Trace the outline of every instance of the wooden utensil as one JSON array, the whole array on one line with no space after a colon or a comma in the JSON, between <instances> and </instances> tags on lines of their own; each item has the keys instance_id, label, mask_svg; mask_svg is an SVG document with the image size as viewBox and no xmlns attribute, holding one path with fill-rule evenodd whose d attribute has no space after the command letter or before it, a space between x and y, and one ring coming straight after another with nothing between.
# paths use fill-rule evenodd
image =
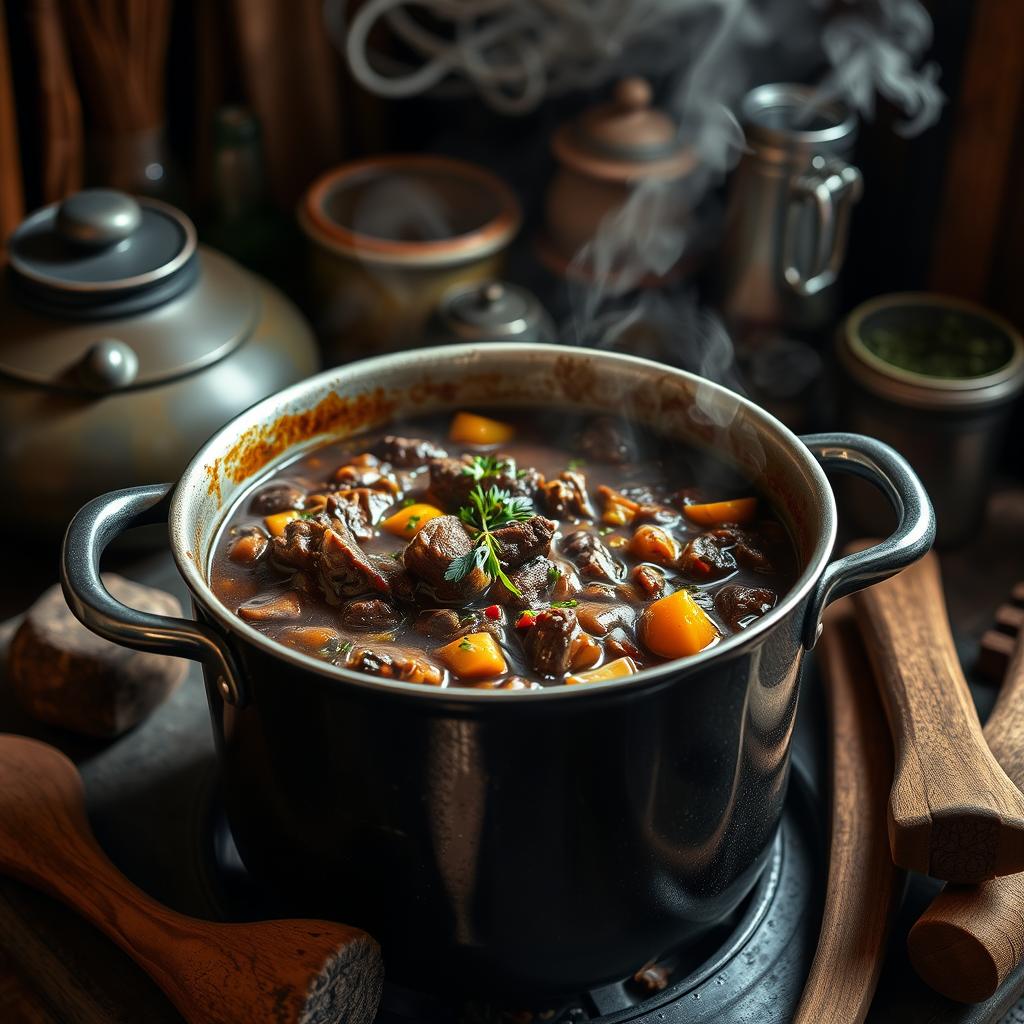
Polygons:
<instances>
[{"instance_id":1,"label":"wooden utensil","mask_svg":"<svg viewBox=\"0 0 1024 1024\"><path fill-rule=\"evenodd\" d=\"M978 886L947 886L934 900L908 934L908 945L911 962L922 979L942 995L965 1003L988 999L1024 956L1024 873L989 880ZM1024 631L1018 635L1015 650L995 706L983 732L991 750L1009 777L1019 786L1024 785Z\"/></svg>"},{"instance_id":2,"label":"wooden utensil","mask_svg":"<svg viewBox=\"0 0 1024 1024\"><path fill-rule=\"evenodd\" d=\"M818 651L830 719L832 816L828 882L818 945L793 1024L857 1024L864 1020L876 988L884 956L891 917L902 888L902 873L892 863L886 831L886 803L893 772L891 745L882 710L871 681L871 668L860 638L849 599L843 599L826 614Z\"/></svg>"},{"instance_id":3,"label":"wooden utensil","mask_svg":"<svg viewBox=\"0 0 1024 1024\"><path fill-rule=\"evenodd\" d=\"M194 1024L236 1024L240 1021L273 1021L277 1024L370 1024L379 1002L383 972L378 945L367 933L341 924L310 920L288 920L238 924L210 923L181 915L161 905L133 885L110 862L93 838L85 814L81 780L73 764L51 746L18 736L4 735L0 737L0 870L63 901L104 932L145 970L188 1021Z\"/></svg>"},{"instance_id":4,"label":"wooden utensil","mask_svg":"<svg viewBox=\"0 0 1024 1024\"><path fill-rule=\"evenodd\" d=\"M930 554L895 577L854 595L860 625L888 716L896 752L896 772L889 799L889 831L891 852L895 864L948 881L972 883L1024 870L1024 797L1003 771L986 744L970 693L958 660L948 622L936 555Z\"/></svg>"}]
</instances>

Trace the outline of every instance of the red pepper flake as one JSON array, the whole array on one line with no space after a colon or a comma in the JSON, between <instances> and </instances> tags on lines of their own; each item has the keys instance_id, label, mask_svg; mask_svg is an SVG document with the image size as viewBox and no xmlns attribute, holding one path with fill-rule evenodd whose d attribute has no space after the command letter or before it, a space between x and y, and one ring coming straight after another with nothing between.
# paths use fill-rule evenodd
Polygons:
<instances>
[{"instance_id":1,"label":"red pepper flake","mask_svg":"<svg viewBox=\"0 0 1024 1024\"><path fill-rule=\"evenodd\" d=\"M493 604L484 609L484 614L488 619L495 620L499 620L501 617L501 609L497 604Z\"/></svg>"},{"instance_id":2,"label":"red pepper flake","mask_svg":"<svg viewBox=\"0 0 1024 1024\"><path fill-rule=\"evenodd\" d=\"M536 616L536 612L529 610L522 612L516 621L516 629L525 629L533 626Z\"/></svg>"}]
</instances>

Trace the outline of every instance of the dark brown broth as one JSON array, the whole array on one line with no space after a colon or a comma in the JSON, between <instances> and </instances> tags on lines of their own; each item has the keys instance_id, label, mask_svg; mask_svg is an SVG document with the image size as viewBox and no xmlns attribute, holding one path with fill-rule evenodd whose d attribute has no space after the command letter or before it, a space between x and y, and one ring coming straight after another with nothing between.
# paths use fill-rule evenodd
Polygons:
<instances>
[{"instance_id":1,"label":"dark brown broth","mask_svg":"<svg viewBox=\"0 0 1024 1024\"><path fill-rule=\"evenodd\" d=\"M603 484L617 490L650 486L660 503L679 512L684 501L710 502L757 495L750 483L718 458L635 429L630 432L642 456L620 465L580 457L575 441L586 419L572 414L501 410L482 413L516 426L515 440L492 448L449 442L450 414L414 419L321 446L284 466L249 489L228 516L214 546L210 567L211 587L232 613L248 602L296 591L297 575L274 564L270 549L252 565L233 561L228 554L239 537L253 528L265 530L263 516L250 510L253 502L269 485L287 482L310 494L327 492L336 470L389 435L431 440L452 456L489 454L514 457L519 468L533 466L550 481L568 468L584 473L597 521L561 521L551 544L551 557L563 572L573 572L573 565L560 554L561 539L579 527L595 531L609 547L632 536L632 526L611 529L600 522L603 504L597 488ZM312 580L299 580L300 612L293 620L250 623L271 638L349 668L353 654L369 648L390 655L407 651L437 664L435 653L446 641L427 638L412 627L421 609L445 607L418 588L415 605L402 607L403 624L383 634L345 629L340 623L338 603L329 603ZM742 565L720 578L703 580L661 565L657 567L667 578L666 594L684 587L694 595L724 638L735 632L715 604L715 594L728 585L771 588L780 600L796 578L796 560L791 542L767 501L759 495L757 521L744 527L770 550L772 572L755 571ZM519 612L503 608L502 649L509 673L543 685L564 682L564 678L543 677L531 668L521 641L525 631L515 628ZM429 471L426 466L414 471L396 471L404 485L403 492L379 518L383 520L410 501L428 502ZM336 631L341 641L313 650L288 638L298 627L320 627ZM378 527L361 547L367 554L400 555L407 543ZM681 516L666 529L682 546L707 530ZM496 582L483 596L451 607L482 620L483 610L493 605ZM626 636L642 653L635 661L640 669L666 661L642 647L635 629L625 629ZM624 545L611 550L624 567L624 581L640 562ZM638 598L627 602L640 614L647 603ZM445 685L481 685L451 677ZM603 652L599 665L620 655ZM540 499L536 511L551 518ZM748 616L739 629L758 616Z\"/></svg>"}]
</instances>

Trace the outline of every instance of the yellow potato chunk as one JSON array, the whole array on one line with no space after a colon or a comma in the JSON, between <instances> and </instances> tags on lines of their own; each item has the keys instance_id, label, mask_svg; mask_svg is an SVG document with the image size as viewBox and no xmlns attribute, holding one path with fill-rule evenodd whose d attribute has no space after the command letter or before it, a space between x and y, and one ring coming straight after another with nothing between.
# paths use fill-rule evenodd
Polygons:
<instances>
[{"instance_id":1,"label":"yellow potato chunk","mask_svg":"<svg viewBox=\"0 0 1024 1024\"><path fill-rule=\"evenodd\" d=\"M458 412L453 418L450 428L449 437L452 441L485 446L505 443L511 440L515 433L514 428L508 424L475 414L466 412Z\"/></svg>"},{"instance_id":2,"label":"yellow potato chunk","mask_svg":"<svg viewBox=\"0 0 1024 1024\"><path fill-rule=\"evenodd\" d=\"M634 674L638 671L638 667L631 657L625 656L607 663L597 668L576 674L567 676L565 682L569 684L576 684L598 682Z\"/></svg>"},{"instance_id":3,"label":"yellow potato chunk","mask_svg":"<svg viewBox=\"0 0 1024 1024\"><path fill-rule=\"evenodd\" d=\"M686 590L679 590L667 596L659 599L648 606L641 618L639 634L642 641L649 650L662 657L671 659L689 656L700 652L718 640L720 634L712 621Z\"/></svg>"},{"instance_id":4,"label":"yellow potato chunk","mask_svg":"<svg viewBox=\"0 0 1024 1024\"><path fill-rule=\"evenodd\" d=\"M507 672L507 665L500 647L490 633L482 632L468 634L451 642L438 650L437 654L454 674L465 679L482 679L502 675Z\"/></svg>"},{"instance_id":5,"label":"yellow potato chunk","mask_svg":"<svg viewBox=\"0 0 1024 1024\"><path fill-rule=\"evenodd\" d=\"M423 503L415 503L400 509L389 517L381 522L381 528L401 538L412 539L426 523L444 514L441 510L431 505Z\"/></svg>"}]
</instances>

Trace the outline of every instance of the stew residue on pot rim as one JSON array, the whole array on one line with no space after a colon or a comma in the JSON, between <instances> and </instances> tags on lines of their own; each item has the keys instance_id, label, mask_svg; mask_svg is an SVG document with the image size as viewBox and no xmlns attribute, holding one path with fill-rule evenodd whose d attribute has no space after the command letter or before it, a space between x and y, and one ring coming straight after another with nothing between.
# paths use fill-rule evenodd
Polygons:
<instances>
[{"instance_id":1,"label":"stew residue on pot rim","mask_svg":"<svg viewBox=\"0 0 1024 1024\"><path fill-rule=\"evenodd\" d=\"M420 418L322 445L261 480L232 510L214 546L210 572L213 591L240 618L276 641L347 669L420 684L521 690L562 683L573 685L630 675L643 668L698 653L744 628L774 607L796 578L796 560L790 538L768 503L735 470L704 452L652 435L613 417L503 410L495 417L468 412Z\"/></svg>"}]
</instances>

